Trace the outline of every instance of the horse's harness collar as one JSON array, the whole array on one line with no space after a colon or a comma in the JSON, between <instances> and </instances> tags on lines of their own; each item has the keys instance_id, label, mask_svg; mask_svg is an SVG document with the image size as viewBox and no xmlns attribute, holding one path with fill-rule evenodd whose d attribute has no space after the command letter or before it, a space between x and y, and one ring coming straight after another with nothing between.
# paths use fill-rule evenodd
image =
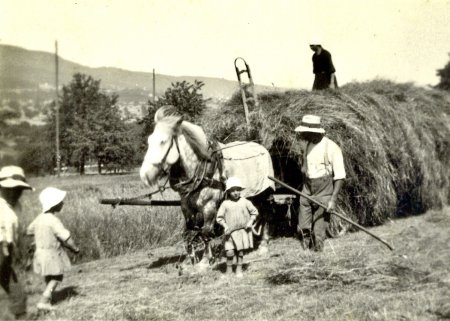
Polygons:
<instances>
[{"instance_id":1,"label":"horse's harness collar","mask_svg":"<svg viewBox=\"0 0 450 321\"><path fill-rule=\"evenodd\" d=\"M182 194L187 197L188 196L203 186L206 187L206 186L217 189L224 190L224 182L213 178L218 169L220 177L222 177L223 171L223 162L222 153L213 149L218 146L217 142L213 141L209 141L209 147L212 151L210 159L204 159L200 161L196 168L193 176L185 180L182 180L177 183L172 185L173 188Z\"/></svg>"}]
</instances>

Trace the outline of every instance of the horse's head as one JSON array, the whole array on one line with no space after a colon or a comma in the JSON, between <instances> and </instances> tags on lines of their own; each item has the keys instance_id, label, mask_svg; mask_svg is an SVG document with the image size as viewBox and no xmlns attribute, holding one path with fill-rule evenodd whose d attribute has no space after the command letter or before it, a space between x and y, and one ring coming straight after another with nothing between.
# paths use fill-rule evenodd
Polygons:
<instances>
[{"instance_id":1,"label":"horse's head","mask_svg":"<svg viewBox=\"0 0 450 321\"><path fill-rule=\"evenodd\" d=\"M180 156L177 137L180 131L180 126L183 120L181 116L172 114L170 114L170 107L161 107L155 114L155 127L153 132L148 138L148 148L140 170L140 174L142 181L148 185L154 185L162 174L166 174L171 165L177 162Z\"/></svg>"}]
</instances>

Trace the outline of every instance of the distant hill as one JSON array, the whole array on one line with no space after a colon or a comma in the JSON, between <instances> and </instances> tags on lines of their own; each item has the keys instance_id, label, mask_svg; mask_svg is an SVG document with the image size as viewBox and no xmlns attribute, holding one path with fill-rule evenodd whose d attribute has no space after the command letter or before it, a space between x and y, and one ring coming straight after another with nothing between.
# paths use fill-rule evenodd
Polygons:
<instances>
[{"instance_id":1,"label":"distant hill","mask_svg":"<svg viewBox=\"0 0 450 321\"><path fill-rule=\"evenodd\" d=\"M32 116L40 112L44 103L54 99L55 81L55 57L53 53L38 51L27 50L19 47L7 45L0 45L0 102L3 106L6 101L16 100L15 105L20 105ZM130 71L111 67L91 68L59 57L59 84L64 85L70 82L74 73L79 72L89 75L96 79L101 80L101 88L107 91L116 92L119 96L119 103L122 108L127 107L131 109L131 114L140 114L140 106L145 105L152 93L152 73ZM185 80L192 83L196 80L203 81L205 85L202 90L205 97L220 100L229 98L238 88L238 82L217 78L194 76L184 76L180 77L156 74L156 94L161 96L172 83ZM258 92L273 88L262 86L255 86Z\"/></svg>"}]
</instances>

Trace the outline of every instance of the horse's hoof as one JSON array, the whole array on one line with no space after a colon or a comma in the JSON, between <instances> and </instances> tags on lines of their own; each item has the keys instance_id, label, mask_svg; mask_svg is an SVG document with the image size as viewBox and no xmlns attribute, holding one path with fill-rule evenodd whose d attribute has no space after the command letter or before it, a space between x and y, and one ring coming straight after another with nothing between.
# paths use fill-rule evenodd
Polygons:
<instances>
[{"instance_id":1,"label":"horse's hoof","mask_svg":"<svg viewBox=\"0 0 450 321\"><path fill-rule=\"evenodd\" d=\"M264 256L268 254L269 251L267 246L263 246L259 248L258 253L260 256Z\"/></svg>"},{"instance_id":2,"label":"horse's hoof","mask_svg":"<svg viewBox=\"0 0 450 321\"><path fill-rule=\"evenodd\" d=\"M209 268L209 264L208 262L201 261L196 265L196 269L200 272L204 272L205 271Z\"/></svg>"}]
</instances>

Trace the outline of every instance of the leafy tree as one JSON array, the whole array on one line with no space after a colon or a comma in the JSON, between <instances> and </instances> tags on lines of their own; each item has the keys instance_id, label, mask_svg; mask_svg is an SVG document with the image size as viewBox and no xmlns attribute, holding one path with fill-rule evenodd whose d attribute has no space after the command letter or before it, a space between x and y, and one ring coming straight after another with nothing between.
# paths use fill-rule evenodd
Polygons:
<instances>
[{"instance_id":1,"label":"leafy tree","mask_svg":"<svg viewBox=\"0 0 450 321\"><path fill-rule=\"evenodd\" d=\"M189 121L193 121L202 114L203 111L206 107L207 100L203 98L203 94L200 92L205 83L195 80L194 85L186 81L171 83L172 87L168 88L163 96L158 98L157 102L155 104L150 101L148 105L153 106L154 111L160 107L166 105L171 105L175 107L175 109Z\"/></svg>"},{"instance_id":2,"label":"leafy tree","mask_svg":"<svg viewBox=\"0 0 450 321\"><path fill-rule=\"evenodd\" d=\"M449 61L444 68L440 69L437 70L437 74L440 78L440 82L439 83L436 87L440 89L446 90L450 91L450 61Z\"/></svg>"},{"instance_id":3,"label":"leafy tree","mask_svg":"<svg viewBox=\"0 0 450 321\"><path fill-rule=\"evenodd\" d=\"M20 118L20 111L9 107L3 108L0 107L0 136L4 135L6 134L6 130L5 130L8 125L8 121Z\"/></svg>"},{"instance_id":4,"label":"leafy tree","mask_svg":"<svg viewBox=\"0 0 450 321\"><path fill-rule=\"evenodd\" d=\"M5 152L11 142L17 140L13 133L11 133L11 128L15 127L9 123L9 121L18 120L21 115L17 101L10 101L8 106L0 106L0 150L4 153L0 153L0 166L8 165L16 163L16 153L10 154Z\"/></svg>"},{"instance_id":5,"label":"leafy tree","mask_svg":"<svg viewBox=\"0 0 450 321\"><path fill-rule=\"evenodd\" d=\"M36 127L38 126L34 126L28 133L27 137L28 139L22 143L22 148L18 160L18 164L24 169L26 173L37 175L41 175L55 172L54 171L55 157L55 150L53 142L45 138L48 137L48 126Z\"/></svg>"},{"instance_id":6,"label":"leafy tree","mask_svg":"<svg viewBox=\"0 0 450 321\"><path fill-rule=\"evenodd\" d=\"M71 82L67 86L63 86L62 95L60 99L60 144L62 163L77 167L79 173L84 174L85 166L90 159L96 159L100 173L101 166L115 162L119 166L124 166L129 163L133 155L133 150L125 130L125 126L120 116L120 111L117 105L118 96L116 94L108 95L100 91L100 81L83 74L75 73ZM54 138L55 126L55 109L54 105L50 116L51 132Z\"/></svg>"},{"instance_id":7,"label":"leafy tree","mask_svg":"<svg viewBox=\"0 0 450 321\"><path fill-rule=\"evenodd\" d=\"M124 123L120 117L120 111L117 105L118 95L103 96L101 105L104 108L99 108L92 118L92 125L94 128L92 140L94 143L91 151L97 160L99 174L103 165L107 168L116 171L127 167L133 163L135 151L133 145L132 137L128 134L128 130Z\"/></svg>"},{"instance_id":8,"label":"leafy tree","mask_svg":"<svg viewBox=\"0 0 450 321\"><path fill-rule=\"evenodd\" d=\"M201 115L206 107L206 102L209 100L204 98L201 89L205 84L201 81L195 80L194 85L186 81L172 83L170 88L167 89L163 96L158 98L157 102L148 101L147 115L144 116L139 122L142 126L142 140L140 148L141 151L146 148L146 141L149 134L153 131L154 123L154 115L158 108L167 105L172 105L183 116L185 120L194 121Z\"/></svg>"}]
</instances>

